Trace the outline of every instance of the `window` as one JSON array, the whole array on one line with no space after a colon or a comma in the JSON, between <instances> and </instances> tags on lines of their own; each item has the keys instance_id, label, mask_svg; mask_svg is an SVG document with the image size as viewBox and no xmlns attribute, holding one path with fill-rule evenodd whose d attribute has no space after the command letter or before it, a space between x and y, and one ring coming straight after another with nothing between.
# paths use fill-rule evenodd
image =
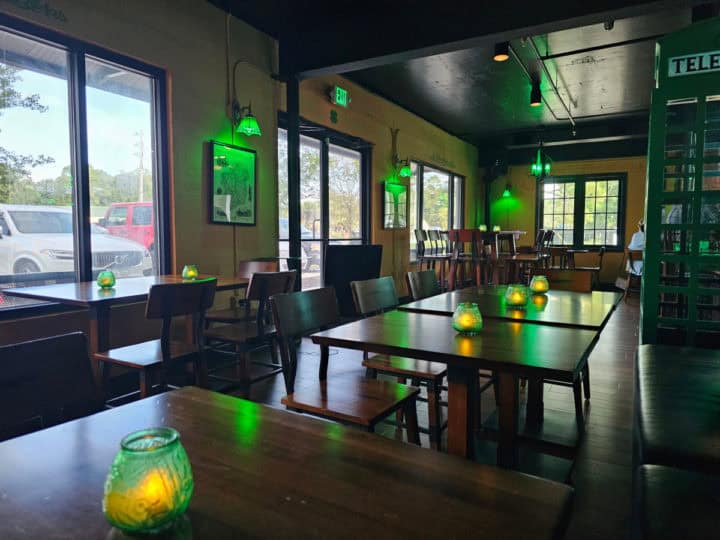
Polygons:
<instances>
[{"instance_id":1,"label":"window","mask_svg":"<svg viewBox=\"0 0 720 540\"><path fill-rule=\"evenodd\" d=\"M553 244L591 249L602 246L619 249L623 248L624 228L624 198L625 174L615 175L574 177L566 178L549 178L543 181L538 192L538 204L539 228L552 229L555 233Z\"/></svg>"},{"instance_id":2,"label":"window","mask_svg":"<svg viewBox=\"0 0 720 540\"><path fill-rule=\"evenodd\" d=\"M416 256L416 244L415 229L421 229L426 230L430 229L447 230L454 228L462 228L464 224L464 177L418 162L411 162L412 175L410 179L410 213L409 217L410 241L410 260L414 260Z\"/></svg>"},{"instance_id":3,"label":"window","mask_svg":"<svg viewBox=\"0 0 720 540\"><path fill-rule=\"evenodd\" d=\"M167 192L163 178L166 155L164 148L164 72L155 68L0 15L0 87L4 96L0 104L0 216L2 232L0 239L0 311L35 302L2 296L1 289L19 286L94 279L100 270L111 268L118 278L156 274L168 266L167 253L157 249L168 230L156 230L152 223L166 225L168 220L162 219ZM131 227L127 216L135 204L134 225L137 219L146 227Z\"/></svg>"}]
</instances>

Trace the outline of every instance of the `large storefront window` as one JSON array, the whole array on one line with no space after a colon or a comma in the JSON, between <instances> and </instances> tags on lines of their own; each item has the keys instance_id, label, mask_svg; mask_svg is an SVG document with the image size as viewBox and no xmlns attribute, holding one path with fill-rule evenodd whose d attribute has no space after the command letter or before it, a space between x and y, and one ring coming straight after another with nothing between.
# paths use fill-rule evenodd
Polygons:
<instances>
[{"instance_id":1,"label":"large storefront window","mask_svg":"<svg viewBox=\"0 0 720 540\"><path fill-rule=\"evenodd\" d=\"M164 154L159 133L164 84L162 72L58 36L50 36L23 25L17 29L11 20L0 19L0 47L0 310L13 309L33 302L1 295L4 288L93 279L101 269L111 269L118 278L158 274L166 259L160 239L162 176L161 158Z\"/></svg>"}]
</instances>

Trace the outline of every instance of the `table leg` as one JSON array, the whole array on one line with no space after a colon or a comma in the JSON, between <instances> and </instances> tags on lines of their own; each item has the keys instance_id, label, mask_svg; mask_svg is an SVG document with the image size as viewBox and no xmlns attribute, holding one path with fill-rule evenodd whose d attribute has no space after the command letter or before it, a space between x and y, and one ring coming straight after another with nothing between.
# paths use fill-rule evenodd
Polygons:
<instances>
[{"instance_id":1,"label":"table leg","mask_svg":"<svg viewBox=\"0 0 720 540\"><path fill-rule=\"evenodd\" d=\"M526 423L531 426L538 426L543 420L544 412L543 393L544 391L542 378L538 377L528 378L528 390Z\"/></svg>"},{"instance_id":2,"label":"table leg","mask_svg":"<svg viewBox=\"0 0 720 540\"><path fill-rule=\"evenodd\" d=\"M518 383L517 378L514 374L505 372L497 372L500 400L498 405L499 425L499 435L497 453L497 457L498 465L508 468L512 468L516 466L518 457L516 440L517 436L518 420Z\"/></svg>"},{"instance_id":3,"label":"table leg","mask_svg":"<svg viewBox=\"0 0 720 540\"><path fill-rule=\"evenodd\" d=\"M448 453L472 459L474 455L474 433L477 391L477 369L467 369L454 366L448 366Z\"/></svg>"},{"instance_id":4,"label":"table leg","mask_svg":"<svg viewBox=\"0 0 720 540\"><path fill-rule=\"evenodd\" d=\"M327 375L329 356L329 345L321 345L320 348L321 354L321 358L319 370L319 377L320 381L324 381L327 379Z\"/></svg>"},{"instance_id":5,"label":"table leg","mask_svg":"<svg viewBox=\"0 0 720 540\"><path fill-rule=\"evenodd\" d=\"M89 352L92 359L95 353L108 350L110 347L110 307L103 304L89 307ZM93 359L91 363L94 375L98 384L102 386L109 373L104 372L110 368L103 362L97 362Z\"/></svg>"}]
</instances>

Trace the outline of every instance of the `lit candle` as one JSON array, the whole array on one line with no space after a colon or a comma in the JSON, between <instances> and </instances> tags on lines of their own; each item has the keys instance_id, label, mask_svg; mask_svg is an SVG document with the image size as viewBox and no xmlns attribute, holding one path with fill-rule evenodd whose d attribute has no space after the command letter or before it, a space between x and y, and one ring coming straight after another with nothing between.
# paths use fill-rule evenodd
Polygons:
<instances>
[{"instance_id":1,"label":"lit candle","mask_svg":"<svg viewBox=\"0 0 720 540\"><path fill-rule=\"evenodd\" d=\"M524 309L528 301L528 293L526 287L521 284L514 284L508 286L505 297L507 305L513 308L520 309Z\"/></svg>"},{"instance_id":2,"label":"lit candle","mask_svg":"<svg viewBox=\"0 0 720 540\"><path fill-rule=\"evenodd\" d=\"M530 284L530 288L533 293L541 294L546 293L549 289L549 283L546 276L542 275L535 275L532 279Z\"/></svg>"},{"instance_id":3,"label":"lit candle","mask_svg":"<svg viewBox=\"0 0 720 540\"><path fill-rule=\"evenodd\" d=\"M499 225L495 225L492 230L494 231L492 232L499 232L501 231L501 227Z\"/></svg>"},{"instance_id":4,"label":"lit candle","mask_svg":"<svg viewBox=\"0 0 720 540\"><path fill-rule=\"evenodd\" d=\"M470 336L478 334L482 330L483 324L482 316L476 303L459 303L453 315L452 322L453 328L461 334Z\"/></svg>"},{"instance_id":5,"label":"lit candle","mask_svg":"<svg viewBox=\"0 0 720 540\"><path fill-rule=\"evenodd\" d=\"M97 281L97 285L102 289L109 289L114 287L116 281L115 276L112 271L108 270L103 270L98 274Z\"/></svg>"},{"instance_id":6,"label":"lit candle","mask_svg":"<svg viewBox=\"0 0 720 540\"><path fill-rule=\"evenodd\" d=\"M487 230L487 225L485 224L483 224L479 226L479 230L482 232L486 232Z\"/></svg>"},{"instance_id":7,"label":"lit candle","mask_svg":"<svg viewBox=\"0 0 720 540\"><path fill-rule=\"evenodd\" d=\"M548 303L548 299L547 295L543 294L534 294L532 298L532 302L538 311L543 311Z\"/></svg>"},{"instance_id":8,"label":"lit candle","mask_svg":"<svg viewBox=\"0 0 720 540\"><path fill-rule=\"evenodd\" d=\"M179 434L173 428L154 428L133 433L124 438L106 479L103 503L103 512L110 523L118 528L128 532L156 532L170 526L176 518L185 512L193 492L193 481L191 467L186 453L179 441Z\"/></svg>"},{"instance_id":9,"label":"lit candle","mask_svg":"<svg viewBox=\"0 0 720 540\"><path fill-rule=\"evenodd\" d=\"M183 267L182 276L183 280L193 280L197 279L199 275L198 268L194 265L187 265Z\"/></svg>"}]
</instances>

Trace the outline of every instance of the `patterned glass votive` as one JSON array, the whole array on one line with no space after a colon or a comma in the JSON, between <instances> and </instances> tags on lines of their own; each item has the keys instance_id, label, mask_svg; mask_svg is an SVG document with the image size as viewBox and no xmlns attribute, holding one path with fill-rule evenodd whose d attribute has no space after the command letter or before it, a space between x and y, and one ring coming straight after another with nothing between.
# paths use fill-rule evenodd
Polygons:
<instances>
[{"instance_id":1,"label":"patterned glass votive","mask_svg":"<svg viewBox=\"0 0 720 540\"><path fill-rule=\"evenodd\" d=\"M476 335L482 330L483 324L482 316L476 303L459 303L453 315L452 324L454 329L463 335L470 336Z\"/></svg>"},{"instance_id":2,"label":"patterned glass votive","mask_svg":"<svg viewBox=\"0 0 720 540\"><path fill-rule=\"evenodd\" d=\"M121 442L121 447L112 464L105 483L103 503L103 512L110 523L123 531L137 533L154 533L171 526L177 517L181 516L187 509L194 487L191 466L187 455L179 439L179 433L172 428L162 427L138 431L127 435Z\"/></svg>"},{"instance_id":3,"label":"patterned glass votive","mask_svg":"<svg viewBox=\"0 0 720 540\"><path fill-rule=\"evenodd\" d=\"M542 275L536 275L531 278L530 287L531 291L535 294L542 294L546 293L549 289L549 283L546 276Z\"/></svg>"},{"instance_id":4,"label":"patterned glass votive","mask_svg":"<svg viewBox=\"0 0 720 540\"><path fill-rule=\"evenodd\" d=\"M512 284L507 287L505 297L507 306L517 309L525 309L528 301L528 291L524 284Z\"/></svg>"},{"instance_id":5,"label":"patterned glass votive","mask_svg":"<svg viewBox=\"0 0 720 540\"><path fill-rule=\"evenodd\" d=\"M110 289L114 287L116 282L116 278L113 272L109 270L103 270L98 274L97 279L97 285L102 289Z\"/></svg>"},{"instance_id":6,"label":"patterned glass votive","mask_svg":"<svg viewBox=\"0 0 720 540\"><path fill-rule=\"evenodd\" d=\"M194 265L187 265L183 267L182 276L183 280L193 280L197 279L199 275L198 268Z\"/></svg>"}]
</instances>

